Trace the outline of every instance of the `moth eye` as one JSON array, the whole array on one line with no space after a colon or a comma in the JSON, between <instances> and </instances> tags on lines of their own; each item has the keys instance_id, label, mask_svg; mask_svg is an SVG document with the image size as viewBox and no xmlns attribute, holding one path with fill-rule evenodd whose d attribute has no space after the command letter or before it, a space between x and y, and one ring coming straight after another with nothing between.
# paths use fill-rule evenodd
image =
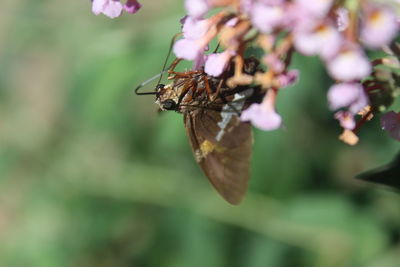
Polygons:
<instances>
[{"instance_id":1,"label":"moth eye","mask_svg":"<svg viewBox=\"0 0 400 267\"><path fill-rule=\"evenodd\" d=\"M172 100L172 99L168 99L166 100L162 103L163 105L163 109L168 110L174 110L176 108L176 104L175 101Z\"/></svg>"},{"instance_id":2,"label":"moth eye","mask_svg":"<svg viewBox=\"0 0 400 267\"><path fill-rule=\"evenodd\" d=\"M163 84L158 84L155 89L157 90L155 91L161 91L159 90L164 89L165 85Z\"/></svg>"}]
</instances>

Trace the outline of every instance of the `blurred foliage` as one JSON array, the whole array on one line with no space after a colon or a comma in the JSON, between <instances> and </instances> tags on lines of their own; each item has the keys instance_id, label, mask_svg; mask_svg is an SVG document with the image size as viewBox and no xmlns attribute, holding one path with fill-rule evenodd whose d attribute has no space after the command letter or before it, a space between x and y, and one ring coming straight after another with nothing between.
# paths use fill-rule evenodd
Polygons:
<instances>
[{"instance_id":1,"label":"blurred foliage","mask_svg":"<svg viewBox=\"0 0 400 267\"><path fill-rule=\"evenodd\" d=\"M327 108L326 92L330 82L318 59L295 56L294 67L301 69L301 79L297 85L282 92L278 106L286 124L283 130L271 132L256 131L250 188L245 201L238 207L230 206L217 195L195 164L185 135L181 115L173 113L157 114L153 98L133 95L132 88L160 70L172 36L180 30L178 22L183 13L180 0L147 1L138 14L113 20L91 14L89 1L37 1L1 0L0 24L0 266L231 266L261 267L266 266L347 266L400 267L400 195L387 189L353 179L357 173L389 162L399 149L399 145L380 130L377 118L361 130L361 142L355 147L349 147L336 140L341 130Z\"/></svg>"}]
</instances>

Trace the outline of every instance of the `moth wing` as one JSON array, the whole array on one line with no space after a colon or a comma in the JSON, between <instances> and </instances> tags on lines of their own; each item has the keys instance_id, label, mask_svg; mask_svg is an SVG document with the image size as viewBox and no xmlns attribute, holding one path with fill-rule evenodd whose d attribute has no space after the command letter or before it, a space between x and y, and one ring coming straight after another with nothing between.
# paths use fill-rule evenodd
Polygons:
<instances>
[{"instance_id":1,"label":"moth wing","mask_svg":"<svg viewBox=\"0 0 400 267\"><path fill-rule=\"evenodd\" d=\"M228 118L216 111L201 109L197 109L184 114L184 121L187 132L195 159L211 183L221 196L227 201L232 204L239 204L245 194L247 189L247 185L250 175L250 163L252 147L252 132L250 124L241 122L237 115L233 114L225 114Z\"/></svg>"}]
</instances>

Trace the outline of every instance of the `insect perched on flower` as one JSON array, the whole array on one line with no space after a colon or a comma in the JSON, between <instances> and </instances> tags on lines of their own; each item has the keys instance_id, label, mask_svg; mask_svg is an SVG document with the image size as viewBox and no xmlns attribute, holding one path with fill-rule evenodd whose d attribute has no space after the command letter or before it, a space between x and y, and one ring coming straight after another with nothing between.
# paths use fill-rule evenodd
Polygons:
<instances>
[{"instance_id":1,"label":"insect perched on flower","mask_svg":"<svg viewBox=\"0 0 400 267\"><path fill-rule=\"evenodd\" d=\"M162 110L171 110L183 114L185 127L195 159L211 183L223 198L232 204L238 204L242 199L246 191L250 173L249 167L252 149L252 132L250 123L239 120L241 112L253 103L261 102L264 94L260 87L238 86L230 89L225 83L234 74L233 63L222 76L217 78L209 76L202 70L197 70L182 72L173 71L181 59L175 59L168 71L168 80L173 81L168 85L158 84L155 92L138 92L141 86L136 89L136 94L156 94L156 102ZM258 67L259 63L256 59L250 58L245 61L244 71L249 74L254 74Z\"/></svg>"}]
</instances>

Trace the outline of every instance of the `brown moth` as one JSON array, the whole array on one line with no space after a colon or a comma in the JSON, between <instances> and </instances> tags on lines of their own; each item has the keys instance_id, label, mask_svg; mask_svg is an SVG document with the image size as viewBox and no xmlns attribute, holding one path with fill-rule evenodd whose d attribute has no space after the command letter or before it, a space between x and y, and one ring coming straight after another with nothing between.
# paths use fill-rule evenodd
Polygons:
<instances>
[{"instance_id":1,"label":"brown moth","mask_svg":"<svg viewBox=\"0 0 400 267\"><path fill-rule=\"evenodd\" d=\"M242 110L246 108L252 103L261 101L263 93L259 87L239 86L235 88L229 88L226 84L226 80L233 75L234 71L232 67L221 76L217 78L209 76L202 70L182 72L175 72L174 68L180 62L177 58L168 70L170 84L166 85L159 84L156 89L156 102L162 110L172 110L183 114L185 127L195 159L211 183L222 197L231 204L239 204L247 189L247 185L250 175L250 162L252 150L252 131L250 123L240 121L239 117ZM259 63L256 59L251 58L245 61L244 71L250 74L255 74Z\"/></svg>"}]
</instances>

